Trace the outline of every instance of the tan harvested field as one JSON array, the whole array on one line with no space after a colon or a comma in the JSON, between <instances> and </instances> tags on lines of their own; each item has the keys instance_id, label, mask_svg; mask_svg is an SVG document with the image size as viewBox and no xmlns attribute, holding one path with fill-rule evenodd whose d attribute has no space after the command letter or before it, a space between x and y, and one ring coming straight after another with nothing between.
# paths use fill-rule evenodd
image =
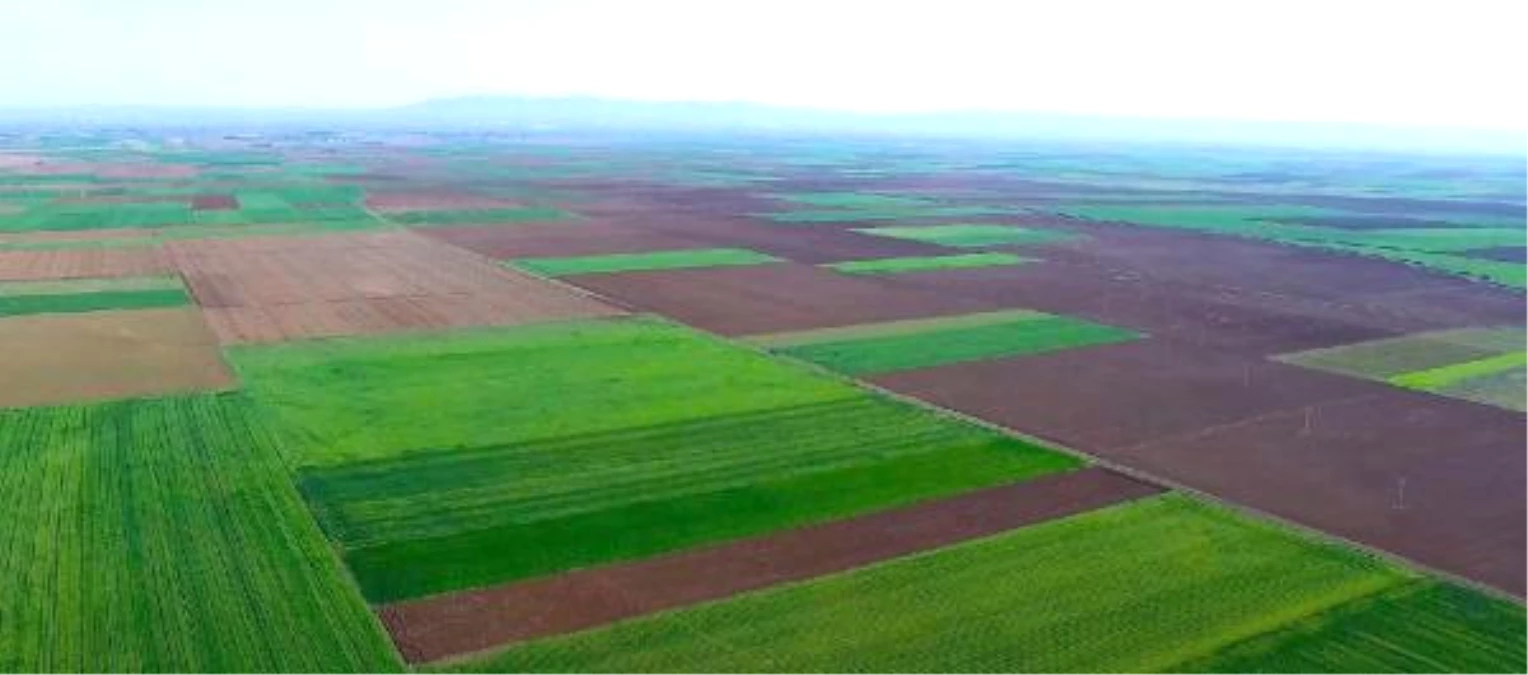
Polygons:
<instances>
[{"instance_id":1,"label":"tan harvested field","mask_svg":"<svg viewBox=\"0 0 1528 675\"><path fill-rule=\"evenodd\" d=\"M547 281L493 264L471 253L406 232L186 241L169 244L168 252L222 343L245 343L468 326L503 325L618 314L621 310Z\"/></svg>"},{"instance_id":2,"label":"tan harvested field","mask_svg":"<svg viewBox=\"0 0 1528 675\"><path fill-rule=\"evenodd\" d=\"M195 308L105 311L79 314L35 315L0 319L0 383L0 407L58 404L199 390L218 390L233 387L236 381L221 358L217 341Z\"/></svg>"},{"instance_id":3,"label":"tan harvested field","mask_svg":"<svg viewBox=\"0 0 1528 675\"><path fill-rule=\"evenodd\" d=\"M50 250L0 250L0 281L41 280L102 277L147 276L170 273L175 270L160 248L149 246L120 248L73 248Z\"/></svg>"}]
</instances>

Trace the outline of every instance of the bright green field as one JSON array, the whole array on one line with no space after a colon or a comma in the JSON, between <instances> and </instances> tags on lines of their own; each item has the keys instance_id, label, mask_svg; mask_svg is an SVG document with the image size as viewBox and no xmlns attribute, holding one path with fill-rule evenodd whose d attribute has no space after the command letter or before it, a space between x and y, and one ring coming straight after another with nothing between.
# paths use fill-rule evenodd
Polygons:
<instances>
[{"instance_id":1,"label":"bright green field","mask_svg":"<svg viewBox=\"0 0 1528 675\"><path fill-rule=\"evenodd\" d=\"M780 262L779 258L745 249L729 248L658 251L641 253L617 254L572 257L519 259L511 261L514 266L549 276L559 276L579 274L597 274L618 272L753 265Z\"/></svg>"},{"instance_id":2,"label":"bright green field","mask_svg":"<svg viewBox=\"0 0 1528 675\"><path fill-rule=\"evenodd\" d=\"M399 671L391 644L346 577L291 483L273 441L237 394L0 411L0 579L0 671L262 672Z\"/></svg>"},{"instance_id":3,"label":"bright green field","mask_svg":"<svg viewBox=\"0 0 1528 675\"><path fill-rule=\"evenodd\" d=\"M873 338L909 335L961 328L970 328L1048 318L1053 315L1026 309L1014 309L873 323L757 335L744 338L749 343L773 349L821 343L851 341Z\"/></svg>"},{"instance_id":4,"label":"bright green field","mask_svg":"<svg viewBox=\"0 0 1528 675\"><path fill-rule=\"evenodd\" d=\"M872 235L927 242L952 247L978 247L998 245L1043 244L1073 239L1079 236L1068 232L1011 226L975 224L955 224L951 225L880 227L856 229L856 231Z\"/></svg>"},{"instance_id":5,"label":"bright green field","mask_svg":"<svg viewBox=\"0 0 1528 675\"><path fill-rule=\"evenodd\" d=\"M182 202L150 202L144 203L101 204L43 204L34 206L18 214L0 216L0 231L63 230L79 230L168 226L192 222L190 205Z\"/></svg>"},{"instance_id":6,"label":"bright green field","mask_svg":"<svg viewBox=\"0 0 1528 675\"><path fill-rule=\"evenodd\" d=\"M168 290L111 291L71 294L50 294L30 296L0 296L0 317L47 313L74 313L121 309L137 309L180 306L189 304L189 297L183 289Z\"/></svg>"},{"instance_id":7,"label":"bright green field","mask_svg":"<svg viewBox=\"0 0 1528 675\"><path fill-rule=\"evenodd\" d=\"M1065 317L1043 315L1022 317L1007 322L973 326L935 327L919 332L798 344L777 349L778 353L805 360L851 375L866 375L971 361L1040 353L1136 339L1139 333Z\"/></svg>"},{"instance_id":8,"label":"bright green field","mask_svg":"<svg viewBox=\"0 0 1528 675\"><path fill-rule=\"evenodd\" d=\"M826 577L512 647L501 653L458 664L459 669L505 672L1143 672L1165 670L1328 609L1408 582L1409 574L1348 550L1316 542L1171 494L1111 507Z\"/></svg>"},{"instance_id":9,"label":"bright green field","mask_svg":"<svg viewBox=\"0 0 1528 675\"><path fill-rule=\"evenodd\" d=\"M1522 349L1525 337L1521 327L1455 329L1422 333L1283 355L1280 360L1306 367L1386 382L1393 385L1521 411L1527 406L1528 390L1524 389L1524 372L1528 357Z\"/></svg>"},{"instance_id":10,"label":"bright green field","mask_svg":"<svg viewBox=\"0 0 1528 675\"><path fill-rule=\"evenodd\" d=\"M891 274L934 270L975 268L997 266L1012 266L1034 261L1034 259L1005 253L988 252L956 255L890 258L871 260L859 260L828 264L823 266L848 274Z\"/></svg>"},{"instance_id":11,"label":"bright green field","mask_svg":"<svg viewBox=\"0 0 1528 675\"><path fill-rule=\"evenodd\" d=\"M858 388L662 322L638 318L386 339L335 340L233 350L231 358L256 400L296 432L302 489L329 536L338 543L369 600L383 602L505 581L777 530L1076 468L1078 460L868 393Z\"/></svg>"},{"instance_id":12,"label":"bright green field","mask_svg":"<svg viewBox=\"0 0 1528 675\"><path fill-rule=\"evenodd\" d=\"M1228 648L1212 656L1182 665L1184 672L1353 673L1424 672L1524 672L1526 618L1521 606L1436 582L1417 581L1336 608Z\"/></svg>"}]
</instances>

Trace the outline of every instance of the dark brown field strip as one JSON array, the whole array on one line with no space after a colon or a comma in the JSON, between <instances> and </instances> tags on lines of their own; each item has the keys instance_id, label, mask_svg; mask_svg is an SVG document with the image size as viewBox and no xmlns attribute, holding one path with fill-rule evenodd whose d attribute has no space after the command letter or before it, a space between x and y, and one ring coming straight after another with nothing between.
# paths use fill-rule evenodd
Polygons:
<instances>
[{"instance_id":1,"label":"dark brown field strip","mask_svg":"<svg viewBox=\"0 0 1528 675\"><path fill-rule=\"evenodd\" d=\"M412 663L428 662L534 638L572 632L654 612L694 604L796 580L809 579L1158 493L1162 489L1101 468L1093 467L921 504L658 558L575 571L559 576L381 606L379 613L403 655Z\"/></svg>"}]
</instances>

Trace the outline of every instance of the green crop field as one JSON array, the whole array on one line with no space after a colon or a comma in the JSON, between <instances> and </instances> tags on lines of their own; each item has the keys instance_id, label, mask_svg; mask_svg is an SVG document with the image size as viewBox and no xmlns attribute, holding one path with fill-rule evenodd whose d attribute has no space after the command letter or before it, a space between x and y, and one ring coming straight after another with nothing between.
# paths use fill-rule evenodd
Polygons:
<instances>
[{"instance_id":1,"label":"green crop field","mask_svg":"<svg viewBox=\"0 0 1528 675\"><path fill-rule=\"evenodd\" d=\"M823 192L821 193L793 193L773 195L784 201L822 208L836 208L856 210L908 209L933 207L937 208L939 204L931 200L921 198L871 193L851 192Z\"/></svg>"},{"instance_id":2,"label":"green crop field","mask_svg":"<svg viewBox=\"0 0 1528 675\"><path fill-rule=\"evenodd\" d=\"M32 314L85 312L114 309L135 309L189 305L190 299L178 277L148 277L142 278L22 282L0 282L0 317Z\"/></svg>"},{"instance_id":3,"label":"green crop field","mask_svg":"<svg viewBox=\"0 0 1528 675\"><path fill-rule=\"evenodd\" d=\"M1393 385L1521 411L1528 406L1523 373L1528 357L1522 349L1526 335L1521 327L1455 329L1429 332L1283 355L1280 360L1306 367L1386 382Z\"/></svg>"},{"instance_id":4,"label":"green crop field","mask_svg":"<svg viewBox=\"0 0 1528 675\"><path fill-rule=\"evenodd\" d=\"M546 276L560 276L580 274L597 274L618 272L754 265L781 262L780 258L745 249L729 248L657 251L638 253L549 258L523 258L510 261L512 265Z\"/></svg>"},{"instance_id":5,"label":"green crop field","mask_svg":"<svg viewBox=\"0 0 1528 675\"><path fill-rule=\"evenodd\" d=\"M18 214L0 215L0 231L65 230L82 230L170 226L192 222L192 214L189 204L181 202L148 202L115 204L38 204Z\"/></svg>"},{"instance_id":6,"label":"green crop field","mask_svg":"<svg viewBox=\"0 0 1528 675\"><path fill-rule=\"evenodd\" d=\"M513 672L721 672L763 670L786 672L1168 672L1256 636L1285 628L1332 609L1410 583L1411 574L1335 546L1317 543L1180 496L1161 496L1026 527L1008 533L821 578L570 635L539 640L448 667L455 670ZM1458 641L1498 641L1506 629L1461 617L1458 609L1447 605L1420 607L1416 620L1448 627ZM1339 672L1383 660L1395 648L1378 640L1350 645L1353 652L1328 654L1326 665ZM1521 668L1522 652L1509 644L1472 662ZM1495 606L1504 620L1522 623L1522 608ZM1410 626L1380 627L1380 638L1404 638Z\"/></svg>"},{"instance_id":7,"label":"green crop field","mask_svg":"<svg viewBox=\"0 0 1528 675\"><path fill-rule=\"evenodd\" d=\"M301 485L326 531L339 544L369 599L381 602L476 586L760 533L1018 480L1078 466L1077 460L871 394L678 327L646 319L620 319L410 338L331 341L234 350L231 358L256 399L303 438Z\"/></svg>"},{"instance_id":8,"label":"green crop field","mask_svg":"<svg viewBox=\"0 0 1528 675\"><path fill-rule=\"evenodd\" d=\"M0 579L0 671L397 671L395 654L304 508L270 436L237 394L0 411Z\"/></svg>"},{"instance_id":9,"label":"green crop field","mask_svg":"<svg viewBox=\"0 0 1528 675\"><path fill-rule=\"evenodd\" d=\"M999 245L1022 245L1045 244L1075 239L1078 235L1065 231L998 225L974 224L953 224L949 225L879 227L857 229L856 231L872 235L927 242L950 247L981 247Z\"/></svg>"},{"instance_id":10,"label":"green crop field","mask_svg":"<svg viewBox=\"0 0 1528 675\"><path fill-rule=\"evenodd\" d=\"M811 362L851 375L867 375L971 361L1040 353L1137 339L1139 333L1060 316L1028 315L1002 322L973 325L941 326L937 323L925 324L923 330L865 337L843 337L805 342L798 340L793 344L774 349L779 353Z\"/></svg>"},{"instance_id":11,"label":"green crop field","mask_svg":"<svg viewBox=\"0 0 1528 675\"><path fill-rule=\"evenodd\" d=\"M1031 258L1003 253L988 252L967 254L891 258L850 261L823 265L837 271L850 274L894 274L935 270L976 268L998 266L1013 266L1035 261Z\"/></svg>"},{"instance_id":12,"label":"green crop field","mask_svg":"<svg viewBox=\"0 0 1528 675\"><path fill-rule=\"evenodd\" d=\"M1270 673L1325 672L1459 672L1500 673L1523 672L1526 634L1528 627L1522 606L1437 582L1419 580L1333 609L1232 646L1206 658L1182 664L1183 672Z\"/></svg>"}]
</instances>

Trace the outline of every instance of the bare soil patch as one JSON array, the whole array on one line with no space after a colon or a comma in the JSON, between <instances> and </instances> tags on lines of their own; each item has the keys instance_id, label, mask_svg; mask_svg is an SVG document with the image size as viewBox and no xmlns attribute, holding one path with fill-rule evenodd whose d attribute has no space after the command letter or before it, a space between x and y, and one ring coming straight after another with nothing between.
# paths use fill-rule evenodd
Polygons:
<instances>
[{"instance_id":1,"label":"bare soil patch","mask_svg":"<svg viewBox=\"0 0 1528 675\"><path fill-rule=\"evenodd\" d=\"M399 212L445 210L468 210L512 208L524 205L514 200L462 192L439 190L432 191L386 192L369 192L365 199L365 205L369 208L382 212Z\"/></svg>"},{"instance_id":2,"label":"bare soil patch","mask_svg":"<svg viewBox=\"0 0 1528 675\"><path fill-rule=\"evenodd\" d=\"M743 592L837 572L1154 494L1161 489L1097 467L1081 470L888 511L656 558L572 572L554 577L388 605L378 611L405 657L413 663L426 662L519 641L584 629L627 618L726 597Z\"/></svg>"},{"instance_id":3,"label":"bare soil patch","mask_svg":"<svg viewBox=\"0 0 1528 675\"><path fill-rule=\"evenodd\" d=\"M497 226L475 226L428 228L418 231L423 235L450 243L496 259L506 259L526 257L559 257L643 252L652 251L709 248L709 244L684 237L597 222L590 222L556 228L508 228Z\"/></svg>"},{"instance_id":4,"label":"bare soil patch","mask_svg":"<svg viewBox=\"0 0 1528 675\"><path fill-rule=\"evenodd\" d=\"M536 277L500 267L467 252L406 232L187 241L170 244L168 250L219 339L226 343L263 342L315 337L482 325L500 325L617 314L620 310Z\"/></svg>"},{"instance_id":5,"label":"bare soil patch","mask_svg":"<svg viewBox=\"0 0 1528 675\"><path fill-rule=\"evenodd\" d=\"M34 315L0 319L0 383L0 407L60 404L196 390L219 390L234 386L235 380L221 358L217 341L194 308L105 311L80 314Z\"/></svg>"},{"instance_id":6,"label":"bare soil patch","mask_svg":"<svg viewBox=\"0 0 1528 675\"><path fill-rule=\"evenodd\" d=\"M101 277L146 276L170 273L175 269L158 247L145 247L116 248L76 248L49 250L26 250L0 251L0 281L17 281Z\"/></svg>"},{"instance_id":7,"label":"bare soil patch","mask_svg":"<svg viewBox=\"0 0 1528 675\"><path fill-rule=\"evenodd\" d=\"M750 335L1002 309L1009 307L995 301L959 297L906 288L894 288L874 280L840 274L796 262L754 266L620 273L566 277L566 281L628 304L665 315L682 322L725 335Z\"/></svg>"},{"instance_id":8,"label":"bare soil patch","mask_svg":"<svg viewBox=\"0 0 1528 675\"><path fill-rule=\"evenodd\" d=\"M232 195L224 194L204 194L192 196L191 205L194 210L202 211L217 210L233 210L239 208L237 201Z\"/></svg>"}]
</instances>

